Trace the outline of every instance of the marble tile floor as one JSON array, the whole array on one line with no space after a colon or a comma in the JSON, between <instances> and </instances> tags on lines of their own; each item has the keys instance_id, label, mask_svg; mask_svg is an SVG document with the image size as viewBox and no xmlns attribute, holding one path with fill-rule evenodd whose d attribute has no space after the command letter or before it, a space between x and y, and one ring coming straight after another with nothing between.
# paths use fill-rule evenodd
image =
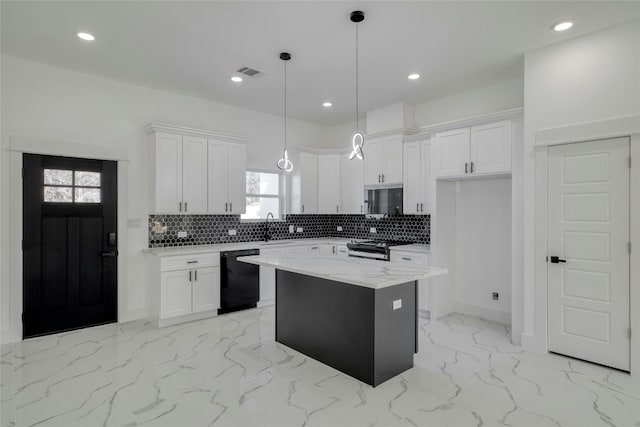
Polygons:
<instances>
[{"instance_id":1,"label":"marble tile floor","mask_svg":"<svg viewBox=\"0 0 640 427\"><path fill-rule=\"evenodd\" d=\"M39 338L1 347L0 426L160 426L179 427L202 426L403 426L640 426L640 383L622 372L551 354L531 354L508 342L508 327L456 313L434 322L420 319L420 352L416 355L414 368L374 389L274 341L274 307L266 307L156 330L147 321L113 324Z\"/></svg>"}]
</instances>

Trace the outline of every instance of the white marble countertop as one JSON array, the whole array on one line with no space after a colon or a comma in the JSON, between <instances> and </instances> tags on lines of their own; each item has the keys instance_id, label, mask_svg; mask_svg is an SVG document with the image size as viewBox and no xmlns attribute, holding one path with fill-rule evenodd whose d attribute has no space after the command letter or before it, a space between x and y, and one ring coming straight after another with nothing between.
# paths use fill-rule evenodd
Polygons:
<instances>
[{"instance_id":1,"label":"white marble countertop","mask_svg":"<svg viewBox=\"0 0 640 427\"><path fill-rule=\"evenodd\" d=\"M425 266L417 263L393 262L351 257L337 257L329 254L303 253L292 254L263 255L243 257L239 260L248 263L267 266L282 270L370 288L379 289L399 284L446 274L448 270L444 268Z\"/></svg>"},{"instance_id":2,"label":"white marble countertop","mask_svg":"<svg viewBox=\"0 0 640 427\"><path fill-rule=\"evenodd\" d=\"M408 245L391 246L389 251L405 252L409 252L427 254L431 254L431 246L426 244L412 244Z\"/></svg>"},{"instance_id":3,"label":"white marble countertop","mask_svg":"<svg viewBox=\"0 0 640 427\"><path fill-rule=\"evenodd\" d=\"M346 238L330 237L329 238L307 239L309 238L299 239L273 240L266 242L262 241L242 242L216 244L206 245L184 246L156 248L151 248L143 249L146 253L160 257L186 255L192 255L233 250L256 249L275 249L296 246L306 246L318 244L345 244L355 239Z\"/></svg>"}]
</instances>

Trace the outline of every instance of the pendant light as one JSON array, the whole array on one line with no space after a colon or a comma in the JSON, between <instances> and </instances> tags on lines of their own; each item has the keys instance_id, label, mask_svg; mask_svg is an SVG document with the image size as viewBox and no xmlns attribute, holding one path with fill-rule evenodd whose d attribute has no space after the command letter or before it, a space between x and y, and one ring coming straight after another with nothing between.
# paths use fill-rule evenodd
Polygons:
<instances>
[{"instance_id":1,"label":"pendant light","mask_svg":"<svg viewBox=\"0 0 640 427\"><path fill-rule=\"evenodd\" d=\"M284 148L283 157L277 162L277 166L280 170L284 170L286 172L291 172L293 168L293 163L289 160L287 150L287 79L286 66L287 62L291 59L290 53L282 52L279 57L284 63Z\"/></svg>"},{"instance_id":2,"label":"pendant light","mask_svg":"<svg viewBox=\"0 0 640 427\"><path fill-rule=\"evenodd\" d=\"M356 10L356 11L351 12L350 20L356 24L356 38L355 36L356 44L355 66L356 72L356 131L352 138L352 151L349 157L350 161L356 158L360 160L364 158L363 148L364 144L364 136L359 130L359 98L358 63L358 24L365 19L364 12Z\"/></svg>"}]
</instances>

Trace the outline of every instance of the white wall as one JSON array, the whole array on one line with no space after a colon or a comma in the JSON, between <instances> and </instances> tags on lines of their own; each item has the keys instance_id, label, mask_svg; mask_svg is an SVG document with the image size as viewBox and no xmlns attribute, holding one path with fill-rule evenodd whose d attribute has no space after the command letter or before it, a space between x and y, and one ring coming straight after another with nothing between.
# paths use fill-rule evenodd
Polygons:
<instances>
[{"instance_id":1,"label":"white wall","mask_svg":"<svg viewBox=\"0 0 640 427\"><path fill-rule=\"evenodd\" d=\"M45 142L54 141L124 147L128 152L128 218L141 218L143 227L126 230L128 235L127 307L125 311L133 315L144 309L144 290L145 276L142 249L147 247L147 172L148 151L147 138L142 128L152 121L246 136L252 140L248 148L248 167L275 170L275 164L281 153L283 130L283 123L281 117L131 84L45 65L9 56L3 55L1 59L2 113L1 124L2 152L0 156L1 185L0 235L5 237L12 226L8 221L9 203L9 157L5 150L11 136L22 136L38 138ZM298 144L313 147L326 147L326 127L290 119L288 123L288 140L293 146ZM4 336L9 324L9 293L8 238L2 238L0 250L3 255L0 259L1 330Z\"/></svg>"},{"instance_id":2,"label":"white wall","mask_svg":"<svg viewBox=\"0 0 640 427\"><path fill-rule=\"evenodd\" d=\"M459 181L456 193L455 210L455 247L456 265L465 267L457 269L455 277L455 291L454 308L458 311L481 316L507 324L511 323L511 195L511 178L491 178ZM499 292L499 301L492 300L492 292Z\"/></svg>"},{"instance_id":3,"label":"white wall","mask_svg":"<svg viewBox=\"0 0 640 427\"><path fill-rule=\"evenodd\" d=\"M523 107L523 79L519 78L495 84L421 103L415 105L414 111L416 128L441 123L518 108Z\"/></svg>"},{"instance_id":4,"label":"white wall","mask_svg":"<svg viewBox=\"0 0 640 427\"><path fill-rule=\"evenodd\" d=\"M546 149L534 147L536 131L547 128L566 126L640 114L640 21L634 21L526 53L525 58L525 68L524 181L524 232L525 250L524 319L523 345L529 349L546 350L546 284L536 285L537 280L546 277L546 265L542 262L546 254L545 240L539 238L546 235L546 189L542 184L537 186L538 181L544 184L546 157Z\"/></svg>"}]
</instances>

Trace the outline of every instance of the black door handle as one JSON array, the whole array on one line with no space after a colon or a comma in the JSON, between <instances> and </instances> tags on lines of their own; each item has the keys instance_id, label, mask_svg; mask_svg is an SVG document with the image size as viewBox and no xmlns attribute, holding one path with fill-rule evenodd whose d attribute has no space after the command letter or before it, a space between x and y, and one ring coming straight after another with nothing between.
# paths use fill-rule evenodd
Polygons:
<instances>
[{"instance_id":1,"label":"black door handle","mask_svg":"<svg viewBox=\"0 0 640 427\"><path fill-rule=\"evenodd\" d=\"M118 253L117 251L112 251L108 252L102 252L101 255L103 257L115 257L119 254Z\"/></svg>"},{"instance_id":2,"label":"black door handle","mask_svg":"<svg viewBox=\"0 0 640 427\"><path fill-rule=\"evenodd\" d=\"M552 256L549 258L549 262L552 263L564 263L568 262L564 259L561 259L557 256Z\"/></svg>"}]
</instances>

